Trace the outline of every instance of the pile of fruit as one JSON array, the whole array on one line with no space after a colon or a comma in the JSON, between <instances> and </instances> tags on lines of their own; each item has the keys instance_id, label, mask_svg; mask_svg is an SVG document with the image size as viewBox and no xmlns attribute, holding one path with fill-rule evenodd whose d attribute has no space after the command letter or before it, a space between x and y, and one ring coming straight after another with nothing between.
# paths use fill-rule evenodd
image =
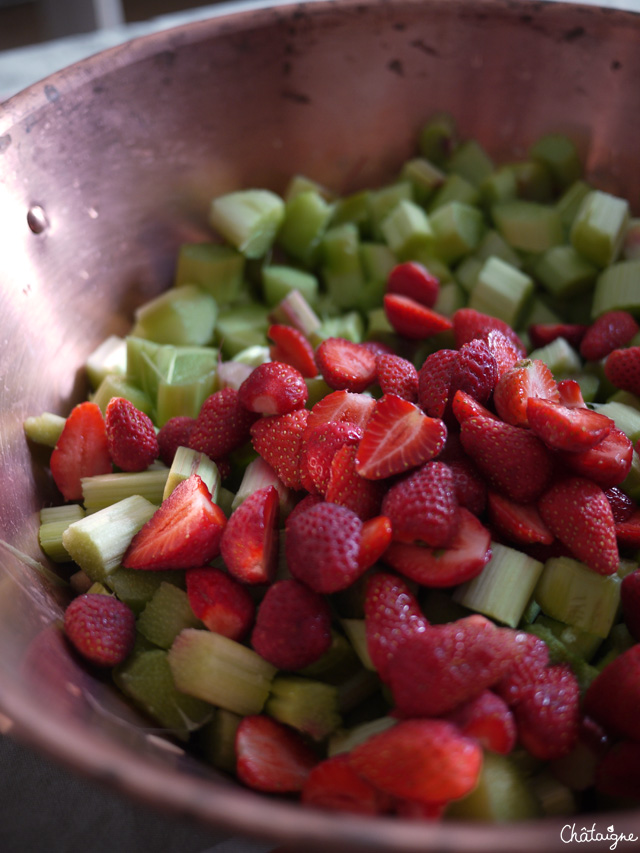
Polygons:
<instances>
[{"instance_id":1,"label":"pile of fruit","mask_svg":"<svg viewBox=\"0 0 640 853\"><path fill-rule=\"evenodd\" d=\"M212 242L181 247L174 287L138 309L130 337L108 339L86 362L93 394L64 418L45 412L24 423L29 439L52 447L50 473L66 503L41 510L40 543L51 559L67 564L74 591L62 628L73 649L91 666L111 669L114 683L166 733L255 791L299 796L309 807L416 819L465 818L503 821L627 805L640 800L640 742L635 718L640 692L640 226L625 200L588 185L573 143L559 134L541 138L522 161L496 166L475 140L460 140L452 118L438 114L421 131L418 153L390 185L338 198L311 180L297 175L282 198L268 190L240 190L211 202Z\"/></svg>"}]
</instances>

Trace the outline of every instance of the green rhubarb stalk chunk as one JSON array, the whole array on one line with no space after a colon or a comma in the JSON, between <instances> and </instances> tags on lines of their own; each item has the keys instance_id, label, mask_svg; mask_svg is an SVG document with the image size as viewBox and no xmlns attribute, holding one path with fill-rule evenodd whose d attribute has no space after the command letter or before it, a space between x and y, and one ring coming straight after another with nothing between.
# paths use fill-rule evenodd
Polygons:
<instances>
[{"instance_id":1,"label":"green rhubarb stalk chunk","mask_svg":"<svg viewBox=\"0 0 640 853\"><path fill-rule=\"evenodd\" d=\"M564 228L557 210L551 206L521 199L498 203L492 207L492 214L496 227L508 244L514 248L531 252L541 252L565 242Z\"/></svg>"},{"instance_id":2,"label":"green rhubarb stalk chunk","mask_svg":"<svg viewBox=\"0 0 640 853\"><path fill-rule=\"evenodd\" d=\"M207 761L218 769L233 774L236 769L236 761L235 738L238 726L243 718L239 715L219 707L211 720L198 731L197 736L198 747Z\"/></svg>"},{"instance_id":3,"label":"green rhubarb stalk chunk","mask_svg":"<svg viewBox=\"0 0 640 853\"><path fill-rule=\"evenodd\" d=\"M106 376L113 373L123 376L126 371L126 343L124 339L116 335L111 335L102 342L88 357L85 363L86 374L92 388L96 390Z\"/></svg>"},{"instance_id":4,"label":"green rhubarb stalk chunk","mask_svg":"<svg viewBox=\"0 0 640 853\"><path fill-rule=\"evenodd\" d=\"M286 202L284 218L278 233L277 240L280 246L294 259L305 265L313 265L318 259L322 239L331 219L333 206L325 200L321 194L313 189L297 194Z\"/></svg>"},{"instance_id":5,"label":"green rhubarb stalk chunk","mask_svg":"<svg viewBox=\"0 0 640 853\"><path fill-rule=\"evenodd\" d=\"M620 578L616 575L605 576L596 573L579 561L566 557L550 558L545 564L535 589L535 597L546 615L601 638L606 638L616 618L620 602Z\"/></svg>"},{"instance_id":6,"label":"green rhubarb stalk chunk","mask_svg":"<svg viewBox=\"0 0 640 853\"><path fill-rule=\"evenodd\" d=\"M516 627L520 622L544 567L542 563L515 549L496 543L492 543L492 556L482 572L475 578L457 588L453 596L454 601L510 627Z\"/></svg>"},{"instance_id":7,"label":"green rhubarb stalk chunk","mask_svg":"<svg viewBox=\"0 0 640 853\"><path fill-rule=\"evenodd\" d=\"M185 243L179 248L175 278L175 286L196 285L209 293L219 305L230 303L240 295L245 271L245 257L232 247L211 243Z\"/></svg>"},{"instance_id":8,"label":"green rhubarb stalk chunk","mask_svg":"<svg viewBox=\"0 0 640 853\"><path fill-rule=\"evenodd\" d=\"M217 465L205 454L186 447L178 447L167 476L162 496L162 500L166 499L171 494L178 484L194 474L198 474L208 488L214 503L217 502L221 479Z\"/></svg>"},{"instance_id":9,"label":"green rhubarb stalk chunk","mask_svg":"<svg viewBox=\"0 0 640 853\"><path fill-rule=\"evenodd\" d=\"M144 608L137 621L137 630L151 642L162 649L169 649L180 632L186 628L202 628L202 623L195 617L185 591L167 582L162 582L152 597Z\"/></svg>"},{"instance_id":10,"label":"green rhubarb stalk chunk","mask_svg":"<svg viewBox=\"0 0 640 853\"><path fill-rule=\"evenodd\" d=\"M481 773L476 788L464 798L451 802L447 807L446 813L448 817L460 820L468 820L501 823L532 819L539 816L540 810L537 800L516 764L507 756L485 751Z\"/></svg>"},{"instance_id":11,"label":"green rhubarb stalk chunk","mask_svg":"<svg viewBox=\"0 0 640 853\"><path fill-rule=\"evenodd\" d=\"M31 441L35 443L44 445L52 448L56 446L66 422L66 418L56 414L45 412L40 415L28 417L24 421L23 426L26 437Z\"/></svg>"},{"instance_id":12,"label":"green rhubarb stalk chunk","mask_svg":"<svg viewBox=\"0 0 640 853\"><path fill-rule=\"evenodd\" d=\"M209 293L195 285L186 285L169 290L139 307L135 314L136 321L131 335L148 339L157 343L166 344L200 346L211 342L217 318L217 303Z\"/></svg>"},{"instance_id":13,"label":"green rhubarb stalk chunk","mask_svg":"<svg viewBox=\"0 0 640 853\"><path fill-rule=\"evenodd\" d=\"M620 310L629 312L640 318L640 260L625 260L612 265L602 272L597 279L594 292L591 315L594 319L609 311Z\"/></svg>"},{"instance_id":14,"label":"green rhubarb stalk chunk","mask_svg":"<svg viewBox=\"0 0 640 853\"><path fill-rule=\"evenodd\" d=\"M206 630L187 628L178 635L169 651L169 663L177 689L189 695L241 715L261 713L267 699L276 669L251 649L222 635Z\"/></svg>"},{"instance_id":15,"label":"green rhubarb stalk chunk","mask_svg":"<svg viewBox=\"0 0 640 853\"><path fill-rule=\"evenodd\" d=\"M265 713L290 726L317 741L324 740L341 726L342 719L338 709L338 687L318 681L296 676L279 675L272 682L270 694L265 706Z\"/></svg>"},{"instance_id":16,"label":"green rhubarb stalk chunk","mask_svg":"<svg viewBox=\"0 0 640 853\"><path fill-rule=\"evenodd\" d=\"M584 199L571 226L570 239L575 249L599 268L604 268L615 261L621 249L630 216L628 201L598 190L593 190Z\"/></svg>"},{"instance_id":17,"label":"green rhubarb stalk chunk","mask_svg":"<svg viewBox=\"0 0 640 853\"><path fill-rule=\"evenodd\" d=\"M109 589L113 591L120 600L125 602L137 616L141 613L163 583L170 584L184 590L186 584L184 571L173 570L145 571L124 568L120 567L116 569L107 576L105 583Z\"/></svg>"},{"instance_id":18,"label":"green rhubarb stalk chunk","mask_svg":"<svg viewBox=\"0 0 640 853\"><path fill-rule=\"evenodd\" d=\"M533 280L526 274L497 257L489 257L478 273L476 281L469 298L469 307L486 314L500 318L513 327L518 327L533 295L535 287Z\"/></svg>"},{"instance_id":19,"label":"green rhubarb stalk chunk","mask_svg":"<svg viewBox=\"0 0 640 853\"><path fill-rule=\"evenodd\" d=\"M230 244L248 258L253 259L262 257L271 248L285 215L285 202L273 192L263 189L251 189L232 192L214 199L211 204L209 215L209 222Z\"/></svg>"},{"instance_id":20,"label":"green rhubarb stalk chunk","mask_svg":"<svg viewBox=\"0 0 640 853\"><path fill-rule=\"evenodd\" d=\"M83 508L77 504L65 504L55 507L43 508L40 512L39 543L42 549L53 562L66 562L70 560L70 556L62 542L64 532L70 524L83 518L85 514Z\"/></svg>"},{"instance_id":21,"label":"green rhubarb stalk chunk","mask_svg":"<svg viewBox=\"0 0 640 853\"><path fill-rule=\"evenodd\" d=\"M275 264L262 267L262 284L265 303L271 308L275 307L293 291L298 290L310 305L314 305L317 299L319 286L317 277L313 273L283 265Z\"/></svg>"},{"instance_id":22,"label":"green rhubarb stalk chunk","mask_svg":"<svg viewBox=\"0 0 640 853\"><path fill-rule=\"evenodd\" d=\"M87 511L94 511L102 509L134 495L141 496L154 505L158 505L162 502L164 489L169 471L164 465L158 465L141 472L121 472L82 478L83 503Z\"/></svg>"}]
</instances>

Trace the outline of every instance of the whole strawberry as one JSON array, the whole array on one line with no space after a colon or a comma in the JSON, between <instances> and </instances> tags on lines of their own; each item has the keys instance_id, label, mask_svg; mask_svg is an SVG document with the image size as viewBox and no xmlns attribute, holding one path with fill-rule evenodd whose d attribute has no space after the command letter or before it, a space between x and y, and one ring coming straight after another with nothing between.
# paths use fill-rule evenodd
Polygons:
<instances>
[{"instance_id":1,"label":"whole strawberry","mask_svg":"<svg viewBox=\"0 0 640 853\"><path fill-rule=\"evenodd\" d=\"M456 350L450 349L440 349L428 356L419 371L418 378L418 404L426 414L432 417L444 418L452 397L451 390L452 377L458 354Z\"/></svg>"},{"instance_id":2,"label":"whole strawberry","mask_svg":"<svg viewBox=\"0 0 640 853\"><path fill-rule=\"evenodd\" d=\"M137 408L127 398L115 397L108 403L105 414L105 425L109 452L115 465L125 471L132 472L145 470L159 456L159 446L155 430L151 419Z\"/></svg>"},{"instance_id":3,"label":"whole strawberry","mask_svg":"<svg viewBox=\"0 0 640 853\"><path fill-rule=\"evenodd\" d=\"M76 598L67 607L64 620L64 630L69 640L77 651L87 660L100 667L113 667L123 662L132 651L135 639L135 616L132 610L123 602L109 595L87 593Z\"/></svg>"},{"instance_id":4,"label":"whole strawberry","mask_svg":"<svg viewBox=\"0 0 640 853\"><path fill-rule=\"evenodd\" d=\"M459 389L467 393L480 403L485 403L491 395L498 379L498 370L496 360L486 341L475 339L461 346L454 363L451 380L451 393Z\"/></svg>"},{"instance_id":5,"label":"whole strawberry","mask_svg":"<svg viewBox=\"0 0 640 853\"><path fill-rule=\"evenodd\" d=\"M376 356L377 379L383 394L394 394L411 402L416 402L418 395L418 372L410 361L397 355L383 353Z\"/></svg>"},{"instance_id":6,"label":"whole strawberry","mask_svg":"<svg viewBox=\"0 0 640 853\"><path fill-rule=\"evenodd\" d=\"M636 321L629 312L617 310L606 312L596 319L586 332L580 345L580 353L585 360L592 361L598 361L606 357L614 350L626 346L640 329Z\"/></svg>"},{"instance_id":7,"label":"whole strawberry","mask_svg":"<svg viewBox=\"0 0 640 853\"><path fill-rule=\"evenodd\" d=\"M238 399L241 405L250 412L266 415L281 415L304 407L308 396L308 390L302 373L294 367L283 362L269 361L257 366L238 389Z\"/></svg>"},{"instance_id":8,"label":"whole strawberry","mask_svg":"<svg viewBox=\"0 0 640 853\"><path fill-rule=\"evenodd\" d=\"M610 382L620 389L628 391L640 396L640 346L634 346L623 349L617 349L611 352L606 360L604 370L606 376Z\"/></svg>"},{"instance_id":9,"label":"whole strawberry","mask_svg":"<svg viewBox=\"0 0 640 853\"><path fill-rule=\"evenodd\" d=\"M264 417L256 421L251 427L251 438L254 449L276 472L286 487L298 490L302 488L300 476L300 459L302 447L302 441L309 415L307 409L299 409L286 414Z\"/></svg>"},{"instance_id":10,"label":"whole strawberry","mask_svg":"<svg viewBox=\"0 0 640 853\"><path fill-rule=\"evenodd\" d=\"M209 396L203 403L190 436L189 447L204 453L214 460L219 459L241 446L249 439L251 426L260 415L248 411L239 401L238 391L229 386Z\"/></svg>"},{"instance_id":11,"label":"whole strawberry","mask_svg":"<svg viewBox=\"0 0 640 853\"><path fill-rule=\"evenodd\" d=\"M625 576L621 584L620 592L623 617L629 631L636 641L640 642L640 570L637 569Z\"/></svg>"},{"instance_id":12,"label":"whole strawberry","mask_svg":"<svg viewBox=\"0 0 640 853\"><path fill-rule=\"evenodd\" d=\"M616 737L628 738L638 743L638 709L640 702L640 644L635 644L619 655L603 669L590 685L584 697L584 712L603 726L607 733Z\"/></svg>"},{"instance_id":13,"label":"whole strawberry","mask_svg":"<svg viewBox=\"0 0 640 853\"><path fill-rule=\"evenodd\" d=\"M157 435L160 459L167 467L171 466L177 450L179 446L188 447L191 434L195 425L195 419L189 416L184 415L170 418L160 429Z\"/></svg>"}]
</instances>

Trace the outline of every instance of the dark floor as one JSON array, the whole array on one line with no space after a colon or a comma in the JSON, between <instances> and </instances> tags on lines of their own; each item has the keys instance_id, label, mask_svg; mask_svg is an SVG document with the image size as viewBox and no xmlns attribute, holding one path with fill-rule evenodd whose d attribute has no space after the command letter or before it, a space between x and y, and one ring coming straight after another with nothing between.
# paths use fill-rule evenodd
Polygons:
<instances>
[{"instance_id":1,"label":"dark floor","mask_svg":"<svg viewBox=\"0 0 640 853\"><path fill-rule=\"evenodd\" d=\"M50 37L43 12L37 0L29 0L29 2L19 2L9 5L0 4L0 51L45 41ZM130 22L141 21L154 17L203 6L210 5L215 0L143 0L121 0L126 21ZM60 0L61 9L64 8L64 1Z\"/></svg>"}]
</instances>

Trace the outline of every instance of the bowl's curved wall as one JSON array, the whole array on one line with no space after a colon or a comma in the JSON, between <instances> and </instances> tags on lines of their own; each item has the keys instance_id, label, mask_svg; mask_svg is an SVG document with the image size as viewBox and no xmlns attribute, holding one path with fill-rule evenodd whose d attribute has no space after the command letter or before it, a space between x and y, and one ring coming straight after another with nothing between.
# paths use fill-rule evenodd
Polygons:
<instances>
[{"instance_id":1,"label":"bowl's curved wall","mask_svg":"<svg viewBox=\"0 0 640 853\"><path fill-rule=\"evenodd\" d=\"M61 589L44 581L28 561L41 559L37 546L37 512L43 501L56 500L42 456L28 447L21 428L24 417L46 410L65 413L85 392L80 369L86 355L108 334L126 331L135 306L170 283L178 243L207 236L206 213L211 196L241 186L267 186L280 191L290 175L299 171L341 192L389 179L414 148L418 127L437 109L453 112L464 135L477 136L496 158L519 157L542 131L567 131L579 143L591 180L637 201L640 191L636 141L640 136L640 20L631 13L522 0L337 0L227 15L135 41L74 66L25 91L0 109L0 326L2 333L2 382L0 388L0 450L2 459L0 594L0 706L24 737L81 770L151 801L244 833L255 833L321 850L506 850L563 849L558 821L522 828L431 826L324 815L263 799L198 769L133 726L124 705L101 683L76 667L51 624L60 614ZM640 834L640 817L626 815L624 829Z\"/></svg>"}]
</instances>

